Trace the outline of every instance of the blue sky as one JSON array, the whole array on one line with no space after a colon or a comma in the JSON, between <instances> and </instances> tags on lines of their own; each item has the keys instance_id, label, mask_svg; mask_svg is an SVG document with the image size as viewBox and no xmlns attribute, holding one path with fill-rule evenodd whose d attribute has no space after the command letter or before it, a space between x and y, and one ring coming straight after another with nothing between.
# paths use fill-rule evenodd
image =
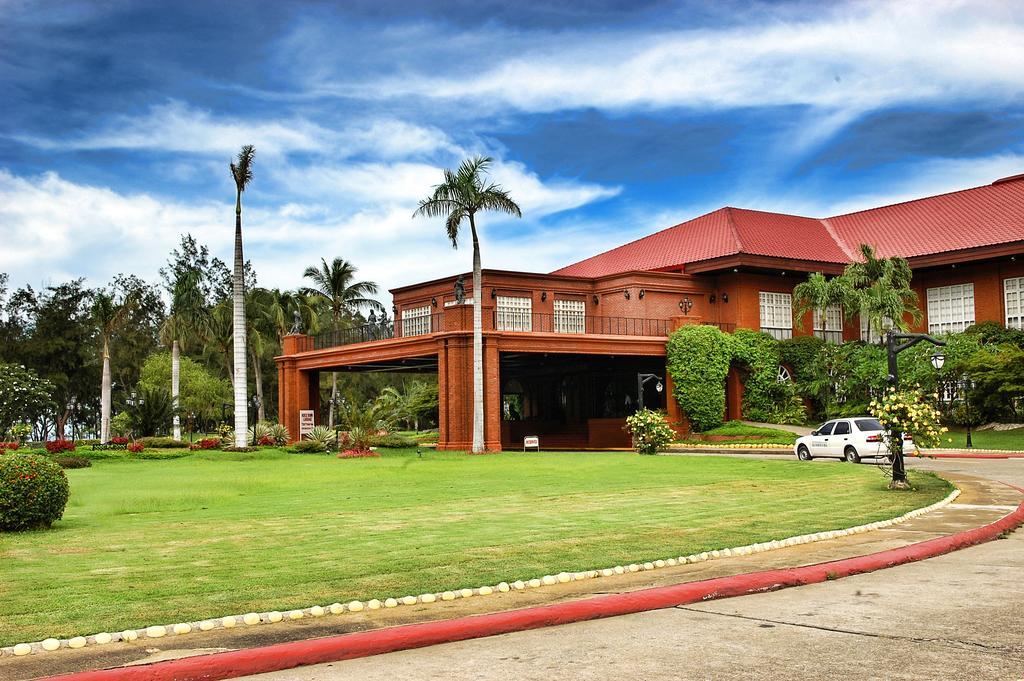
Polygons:
<instances>
[{"instance_id":1,"label":"blue sky","mask_svg":"<svg viewBox=\"0 0 1024 681\"><path fill-rule=\"evenodd\" d=\"M41 285L80 275L99 285L121 271L152 279L181 234L189 231L227 261L231 256L233 188L227 165L242 143L254 143L258 158L245 212L246 253L264 286L297 287L305 266L340 254L385 289L469 269L470 250L451 250L439 222L410 217L417 203L440 178L440 169L478 152L495 157L494 175L523 207L523 220L483 217L484 267L547 271L724 205L823 216L986 183L1024 170L1024 14L1010 2L793 3L665 2L362 2L328 3L222 2L0 2L0 267L16 285Z\"/></svg>"}]
</instances>

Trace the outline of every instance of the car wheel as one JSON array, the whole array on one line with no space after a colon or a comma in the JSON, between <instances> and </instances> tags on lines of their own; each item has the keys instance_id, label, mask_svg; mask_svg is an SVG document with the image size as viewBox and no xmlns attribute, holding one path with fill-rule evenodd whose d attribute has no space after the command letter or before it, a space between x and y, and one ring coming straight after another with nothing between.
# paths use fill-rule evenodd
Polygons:
<instances>
[{"instance_id":1,"label":"car wheel","mask_svg":"<svg viewBox=\"0 0 1024 681\"><path fill-rule=\"evenodd\" d=\"M848 446L845 450L845 461L856 464L861 462L861 458L854 447Z\"/></svg>"},{"instance_id":2,"label":"car wheel","mask_svg":"<svg viewBox=\"0 0 1024 681\"><path fill-rule=\"evenodd\" d=\"M799 445L797 452L798 459L805 461L809 461L813 458L810 453L808 449L805 445Z\"/></svg>"}]
</instances>

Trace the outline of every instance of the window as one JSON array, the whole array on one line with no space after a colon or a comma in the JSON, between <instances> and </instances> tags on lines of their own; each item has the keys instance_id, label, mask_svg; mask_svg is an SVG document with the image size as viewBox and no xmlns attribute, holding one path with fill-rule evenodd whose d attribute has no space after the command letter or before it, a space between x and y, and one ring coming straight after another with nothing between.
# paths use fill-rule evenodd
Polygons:
<instances>
[{"instance_id":1,"label":"window","mask_svg":"<svg viewBox=\"0 0 1024 681\"><path fill-rule=\"evenodd\" d=\"M1005 324L1007 328L1024 329L1024 300L1022 300L1022 294L1024 294L1024 277L1010 278L1004 280Z\"/></svg>"},{"instance_id":2,"label":"window","mask_svg":"<svg viewBox=\"0 0 1024 681\"><path fill-rule=\"evenodd\" d=\"M881 425L876 419L858 419L853 421L861 432L871 432L884 430Z\"/></svg>"},{"instance_id":3,"label":"window","mask_svg":"<svg viewBox=\"0 0 1024 681\"><path fill-rule=\"evenodd\" d=\"M814 335L831 343L841 344L843 339L843 317L841 305L830 305L825 309L823 315L821 310L815 309L813 316L813 331Z\"/></svg>"},{"instance_id":4,"label":"window","mask_svg":"<svg viewBox=\"0 0 1024 681\"><path fill-rule=\"evenodd\" d=\"M527 297L497 296L496 321L496 329L502 331L532 331L532 299Z\"/></svg>"},{"instance_id":5,"label":"window","mask_svg":"<svg viewBox=\"0 0 1024 681\"><path fill-rule=\"evenodd\" d=\"M957 332L961 332L974 323L974 288L973 283L931 288L927 289L927 301L928 329L930 333L939 334Z\"/></svg>"},{"instance_id":6,"label":"window","mask_svg":"<svg viewBox=\"0 0 1024 681\"><path fill-rule=\"evenodd\" d=\"M762 331L767 333L779 340L787 339L792 337L792 299L791 294L785 293L760 292L760 326Z\"/></svg>"},{"instance_id":7,"label":"window","mask_svg":"<svg viewBox=\"0 0 1024 681\"><path fill-rule=\"evenodd\" d=\"M818 435L831 435L835 422L828 422L818 429L817 432Z\"/></svg>"},{"instance_id":8,"label":"window","mask_svg":"<svg viewBox=\"0 0 1024 681\"><path fill-rule=\"evenodd\" d=\"M414 308L402 310L402 337L414 336L427 334L431 333L431 315L429 306L425 306L418 308Z\"/></svg>"},{"instance_id":9,"label":"window","mask_svg":"<svg viewBox=\"0 0 1024 681\"><path fill-rule=\"evenodd\" d=\"M836 423L833 435L841 435L850 434L850 423L845 421L841 421Z\"/></svg>"},{"instance_id":10,"label":"window","mask_svg":"<svg viewBox=\"0 0 1024 681\"><path fill-rule=\"evenodd\" d=\"M885 334L888 330L893 328L894 324L889 317L882 317L880 329L876 323L871 323L869 329L869 318L866 310L862 310L859 316L860 322L860 339L865 342L878 343L883 343Z\"/></svg>"},{"instance_id":11,"label":"window","mask_svg":"<svg viewBox=\"0 0 1024 681\"><path fill-rule=\"evenodd\" d=\"M583 300L575 300L555 299L554 304L554 332L559 333L567 333L580 334L585 333L585 304Z\"/></svg>"}]
</instances>

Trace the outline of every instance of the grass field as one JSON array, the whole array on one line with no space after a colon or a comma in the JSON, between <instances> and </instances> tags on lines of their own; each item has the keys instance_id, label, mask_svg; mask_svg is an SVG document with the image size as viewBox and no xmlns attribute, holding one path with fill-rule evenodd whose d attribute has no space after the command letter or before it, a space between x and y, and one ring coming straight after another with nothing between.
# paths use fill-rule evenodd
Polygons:
<instances>
[{"instance_id":1,"label":"grass field","mask_svg":"<svg viewBox=\"0 0 1024 681\"><path fill-rule=\"evenodd\" d=\"M742 437L746 439L729 440L735 444L749 443L774 444L793 444L797 438L797 434L784 430L749 425L738 421L730 421L716 428L705 431L700 435L718 435L736 437ZM683 442L698 442L698 437L679 440Z\"/></svg>"},{"instance_id":2,"label":"grass field","mask_svg":"<svg viewBox=\"0 0 1024 681\"><path fill-rule=\"evenodd\" d=\"M339 460L331 456L299 455L272 450L253 454L203 453L175 460L96 461L91 468L67 471L73 493L64 518L49 531L0 535L0 644L264 610L420 593L656 559L888 518L935 501L947 494L947 483L929 475L912 472L915 493L891 493L876 468L712 457L647 457L626 453L518 453L487 456L393 450L378 459Z\"/></svg>"},{"instance_id":3,"label":"grass field","mask_svg":"<svg viewBox=\"0 0 1024 681\"><path fill-rule=\"evenodd\" d=\"M1024 451L1024 428L1001 431L990 430L972 431L972 441L974 448L981 449L1011 450ZM950 428L950 432L943 438L942 447L955 448L964 448L966 444L966 430L962 428ZM951 438L953 442L947 442L945 438Z\"/></svg>"}]
</instances>

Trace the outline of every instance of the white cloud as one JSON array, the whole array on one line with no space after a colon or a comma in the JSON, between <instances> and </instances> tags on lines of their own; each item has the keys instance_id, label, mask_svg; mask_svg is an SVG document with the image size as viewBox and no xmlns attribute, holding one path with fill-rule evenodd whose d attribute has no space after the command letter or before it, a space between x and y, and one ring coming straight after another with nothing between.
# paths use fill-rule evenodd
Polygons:
<instances>
[{"instance_id":1,"label":"white cloud","mask_svg":"<svg viewBox=\"0 0 1024 681\"><path fill-rule=\"evenodd\" d=\"M1024 17L1012 3L922 2L877 2L840 5L817 18L794 20L755 15L747 23L720 28L650 34L632 31L538 33L529 48L491 58L496 64L480 73L453 72L439 76L415 72L341 87L321 80L309 86L357 97L370 95L382 98L409 95L448 100L470 100L481 109L515 108L543 112L584 107L616 110L673 107L720 108L803 105L829 109L863 111L897 103L958 99L1006 99L1018 96L1024 87ZM521 43L522 35L492 34L492 44ZM345 83L339 74L320 68L320 78Z\"/></svg>"}]
</instances>

